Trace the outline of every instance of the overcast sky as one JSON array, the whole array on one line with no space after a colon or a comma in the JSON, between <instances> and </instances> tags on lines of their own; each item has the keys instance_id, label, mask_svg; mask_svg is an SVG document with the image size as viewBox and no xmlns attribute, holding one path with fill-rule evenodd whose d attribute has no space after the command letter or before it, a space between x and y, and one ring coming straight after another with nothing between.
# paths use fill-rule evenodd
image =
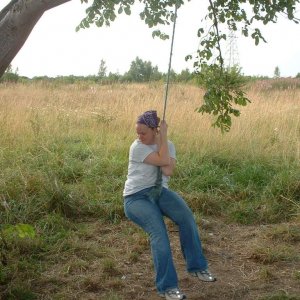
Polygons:
<instances>
[{"instance_id":1,"label":"overcast sky","mask_svg":"<svg viewBox=\"0 0 300 300\"><path fill-rule=\"evenodd\" d=\"M157 66L161 72L166 72L168 67L170 48L170 40L164 41L152 38L152 31L139 19L138 12L129 17L121 15L110 27L99 28L93 27L75 32L75 28L85 14L85 6L78 0L72 0L45 13L37 24L23 47L12 62L13 69L18 68L18 74L29 77L46 75L53 77L60 75L96 75L102 58L106 63L107 71L122 74L129 70L130 64L137 57L147 61L151 61L153 66ZM268 43L255 46L253 40L240 37L236 38L236 59L239 63L245 75L263 75L272 77L276 66L278 66L282 77L295 76L300 72L300 26L282 17L278 23L262 27L262 31ZM196 34L201 23L201 19L205 14L208 1L193 0L182 7L178 12L172 61L172 67L177 73L186 68L192 69L192 63L184 61L187 54L195 54L199 43ZM10 1L2 0L0 4L0 10ZM171 28L166 28L166 32L171 34ZM225 57L227 50L225 46L223 50ZM300 11L296 14L299 18Z\"/></svg>"}]
</instances>

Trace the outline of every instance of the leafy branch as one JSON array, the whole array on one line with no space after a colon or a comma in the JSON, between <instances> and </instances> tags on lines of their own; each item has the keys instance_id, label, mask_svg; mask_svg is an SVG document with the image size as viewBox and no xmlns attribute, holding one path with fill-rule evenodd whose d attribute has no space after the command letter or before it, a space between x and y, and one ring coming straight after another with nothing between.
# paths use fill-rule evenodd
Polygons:
<instances>
[{"instance_id":1,"label":"leafy branch","mask_svg":"<svg viewBox=\"0 0 300 300\"><path fill-rule=\"evenodd\" d=\"M233 106L238 105L244 106L251 101L247 98L245 93L242 88L244 86L245 82L244 78L240 75L240 70L236 67L226 69L222 69L218 64L206 66L202 65L202 70L199 74L198 81L199 79L199 84L205 88L206 92L203 98L204 102L196 111L203 114L206 113L216 116L216 120L212 123L213 127L219 127L223 133L230 130L232 123L231 115L236 117L240 116L240 111Z\"/></svg>"},{"instance_id":2,"label":"leafy branch","mask_svg":"<svg viewBox=\"0 0 300 300\"><path fill-rule=\"evenodd\" d=\"M194 65L199 76L199 83L206 91L203 100L203 104L195 110L202 113L208 113L217 117L212 126L220 128L222 132L226 132L230 130L232 123L232 116L238 117L241 113L235 106L239 105L244 106L251 102L246 96L244 89L245 82L238 66L233 66L233 68L225 67L221 47L221 42L227 40L227 34L221 32L219 27L222 23L231 31L238 31L238 24L242 24L241 32L245 37L249 36L250 26L256 22L261 22L265 25L270 22L277 23L278 14L285 13L289 19L298 24L298 20L294 15L296 8L296 4L299 0L286 2L273 0L274 1L250 0L249 2L251 9L243 6L247 2L244 0L209 0L208 12L205 19L211 22L212 26L206 32L203 27L198 29L198 36L201 40ZM258 28L254 28L250 36L255 41L255 45L258 45L260 41L266 41ZM191 59L191 56L187 56L186 60Z\"/></svg>"},{"instance_id":3,"label":"leafy branch","mask_svg":"<svg viewBox=\"0 0 300 300\"><path fill-rule=\"evenodd\" d=\"M220 28L226 27L231 32L235 32L239 30L242 35L253 39L256 46L262 41L266 41L257 25L260 23L264 25L277 22L279 15L284 15L290 20L298 24L300 19L295 16L296 9L296 5L300 3L300 0L248 0L209 0L209 4L207 8L207 13L204 20L212 24L206 32L203 27L199 28L197 35L200 39L200 45L196 55L194 65L196 73L199 74L199 81L206 90L203 105L196 110L199 112L212 114L218 118L212 125L220 128L223 132L229 131L232 123L231 116L239 116L240 112L233 105L245 105L250 102L244 91L244 83L241 79L240 69L236 68L232 71L227 69L224 65L224 61L221 50L222 42L226 41L227 37L226 33L221 32ZM77 30L90 27L91 23L100 26L108 26L116 19L117 15L124 13L130 16L132 7L137 1L143 5L143 9L140 13L140 17L151 29L161 25L167 25L174 21L174 4L179 8L184 4L185 0L113 0L109 1L105 0L93 0L91 5L86 11L87 15L78 26ZM154 30L151 36L167 39L168 35L158 30ZM188 55L185 60L192 59L192 55ZM89 3L89 0L81 0L81 2Z\"/></svg>"},{"instance_id":4,"label":"leafy branch","mask_svg":"<svg viewBox=\"0 0 300 300\"><path fill-rule=\"evenodd\" d=\"M99 27L108 26L116 19L117 15L120 15L124 13L129 16L132 12L131 7L135 4L136 0L116 0L112 1L100 0L94 0L92 5L86 9L86 16L76 28L77 32L81 29L88 28L93 24ZM170 0L166 1L154 0L137 0L144 5L144 9L139 13L140 19L146 23L150 29L160 25L168 25L172 23L175 17L174 10L174 5L178 8L184 4L184 0ZM169 36L159 30L154 30L152 36L164 39L170 38ZM88 0L81 0L82 3L88 3Z\"/></svg>"}]
</instances>

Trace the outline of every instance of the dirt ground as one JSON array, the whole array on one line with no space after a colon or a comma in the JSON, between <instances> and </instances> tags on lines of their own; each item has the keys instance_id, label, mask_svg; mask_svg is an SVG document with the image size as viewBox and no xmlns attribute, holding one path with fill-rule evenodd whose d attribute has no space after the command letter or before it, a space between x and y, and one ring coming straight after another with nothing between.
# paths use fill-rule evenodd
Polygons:
<instances>
[{"instance_id":1,"label":"dirt ground","mask_svg":"<svg viewBox=\"0 0 300 300\"><path fill-rule=\"evenodd\" d=\"M287 296L278 299L300 299L300 244L299 237L290 239L286 242L274 242L274 233L271 240L270 235L275 225L255 226L227 225L218 220L203 220L199 225L204 251L209 263L211 272L219 279L214 283L203 283L187 274L180 249L178 234L175 227L168 223L173 252L180 282L180 287L185 293L188 299L200 300L213 299L223 300L234 299L238 300L273 299L268 297L281 294ZM40 299L73 299L92 300L96 299L119 300L132 300L161 299L156 293L152 263L148 241L146 236L130 222L124 221L116 225L105 225L95 219L83 224L82 230L75 232L73 238L66 242L64 255L57 256L53 255L47 258L49 267L43 272L41 277L34 284Z\"/></svg>"}]
</instances>

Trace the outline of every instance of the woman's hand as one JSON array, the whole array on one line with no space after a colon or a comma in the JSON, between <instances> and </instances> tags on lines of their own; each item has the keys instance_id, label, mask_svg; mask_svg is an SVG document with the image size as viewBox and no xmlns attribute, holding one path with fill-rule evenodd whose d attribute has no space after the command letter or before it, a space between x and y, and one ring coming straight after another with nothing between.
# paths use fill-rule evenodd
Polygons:
<instances>
[{"instance_id":1,"label":"woman's hand","mask_svg":"<svg viewBox=\"0 0 300 300\"><path fill-rule=\"evenodd\" d=\"M159 131L161 138L167 138L167 131L168 127L166 121L164 120L162 120L160 126L160 131Z\"/></svg>"},{"instance_id":2,"label":"woman's hand","mask_svg":"<svg viewBox=\"0 0 300 300\"><path fill-rule=\"evenodd\" d=\"M169 166L170 164L170 158L168 146L167 131L167 124L165 121L161 121L160 129L157 133L156 138L156 142L158 147L158 151L153 152L146 157L144 161L146 163L158 166Z\"/></svg>"},{"instance_id":3,"label":"woman's hand","mask_svg":"<svg viewBox=\"0 0 300 300\"><path fill-rule=\"evenodd\" d=\"M156 138L156 143L158 147L158 152L161 146L162 142L166 142L167 140L167 129L168 127L166 122L164 121L161 122L160 130L157 131Z\"/></svg>"},{"instance_id":4,"label":"woman's hand","mask_svg":"<svg viewBox=\"0 0 300 300\"><path fill-rule=\"evenodd\" d=\"M155 139L155 144L156 142L158 151L160 150L161 144L161 135L159 131L157 131Z\"/></svg>"}]
</instances>

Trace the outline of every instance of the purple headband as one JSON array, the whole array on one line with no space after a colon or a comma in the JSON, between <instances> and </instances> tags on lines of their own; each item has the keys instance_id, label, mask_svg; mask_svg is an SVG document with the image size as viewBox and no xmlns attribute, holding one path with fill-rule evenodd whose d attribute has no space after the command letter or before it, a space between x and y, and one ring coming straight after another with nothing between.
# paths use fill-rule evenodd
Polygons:
<instances>
[{"instance_id":1,"label":"purple headband","mask_svg":"<svg viewBox=\"0 0 300 300\"><path fill-rule=\"evenodd\" d=\"M157 112L153 110L152 110L144 112L141 116L140 114L139 118L138 116L137 123L146 125L148 127L153 128L157 128L159 124L159 120L157 116Z\"/></svg>"}]
</instances>

